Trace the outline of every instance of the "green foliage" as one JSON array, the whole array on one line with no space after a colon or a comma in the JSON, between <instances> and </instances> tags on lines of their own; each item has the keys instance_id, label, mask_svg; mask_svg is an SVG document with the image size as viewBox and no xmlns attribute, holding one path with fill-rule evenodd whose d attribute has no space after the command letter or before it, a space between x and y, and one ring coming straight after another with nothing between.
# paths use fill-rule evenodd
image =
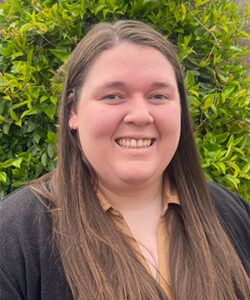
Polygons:
<instances>
[{"instance_id":1,"label":"green foliage","mask_svg":"<svg viewBox=\"0 0 250 300\"><path fill-rule=\"evenodd\" d=\"M201 0L187 1L165 0L135 0L131 1L121 0L47 0L41 1L31 0L7 0L0 3L0 171L0 198L21 185L53 169L56 162L56 129L57 119L56 110L58 94L63 86L54 78L61 65L65 62L74 46L92 25L100 21L114 21L120 19L137 19L148 23L157 28L174 43L184 70L191 111L194 122L195 134L201 157L201 161L206 177L222 184L248 198L247 184L249 179L248 174L250 164L248 157L249 95L250 76L245 75L246 68L239 60L248 50L237 45L236 41L242 37L250 37L242 28L249 14L249 5L243 13L238 5L229 0Z\"/></svg>"}]
</instances>

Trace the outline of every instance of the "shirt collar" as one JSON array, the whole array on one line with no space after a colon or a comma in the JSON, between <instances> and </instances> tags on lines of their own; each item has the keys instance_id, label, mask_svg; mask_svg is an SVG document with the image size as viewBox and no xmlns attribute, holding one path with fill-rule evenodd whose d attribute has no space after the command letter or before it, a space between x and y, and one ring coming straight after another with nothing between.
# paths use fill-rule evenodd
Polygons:
<instances>
[{"instance_id":1,"label":"shirt collar","mask_svg":"<svg viewBox=\"0 0 250 300\"><path fill-rule=\"evenodd\" d=\"M171 204L175 204L180 205L180 200L179 200L177 191L175 186L171 181L168 175L166 175L164 176L163 187L163 209L161 215L162 216L164 216L168 208L168 205Z\"/></svg>"},{"instance_id":2,"label":"shirt collar","mask_svg":"<svg viewBox=\"0 0 250 300\"><path fill-rule=\"evenodd\" d=\"M106 211L107 211L112 208L112 206L110 202L105 198L103 194L100 190L101 189L98 189L96 195L97 193L97 196L100 202L101 206L105 212Z\"/></svg>"}]
</instances>

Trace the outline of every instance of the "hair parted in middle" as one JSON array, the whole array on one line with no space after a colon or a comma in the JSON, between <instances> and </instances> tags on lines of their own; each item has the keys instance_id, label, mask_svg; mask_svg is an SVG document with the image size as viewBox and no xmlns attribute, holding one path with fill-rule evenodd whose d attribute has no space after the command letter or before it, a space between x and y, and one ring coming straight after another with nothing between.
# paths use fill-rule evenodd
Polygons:
<instances>
[{"instance_id":1,"label":"hair parted in middle","mask_svg":"<svg viewBox=\"0 0 250 300\"><path fill-rule=\"evenodd\" d=\"M90 30L74 49L66 65L67 69L60 106L60 123L58 149L58 162L56 171L32 183L31 187L36 193L49 199L55 245L59 250L65 274L73 295L74 299L105 299L109 300L126 299L134 300L157 299L168 299L161 287L148 273L139 261L126 236L117 229L102 209L96 194L98 183L95 173L84 155L79 143L77 132L68 129L72 101L78 103L80 93L89 69L99 54L125 41L139 45L155 48L163 54L173 67L175 73L181 104L181 133L178 147L174 156L165 171L169 176L171 181L176 187L181 206L171 205L165 219L173 218L169 256L171 280L170 284L174 300L193 299L205 300L218 299L236 300L236 294L247 300L247 277L238 257L220 223L209 195L201 166L193 133L181 68L172 46L160 33L143 22L125 20L114 23L99 23Z\"/></svg>"}]
</instances>

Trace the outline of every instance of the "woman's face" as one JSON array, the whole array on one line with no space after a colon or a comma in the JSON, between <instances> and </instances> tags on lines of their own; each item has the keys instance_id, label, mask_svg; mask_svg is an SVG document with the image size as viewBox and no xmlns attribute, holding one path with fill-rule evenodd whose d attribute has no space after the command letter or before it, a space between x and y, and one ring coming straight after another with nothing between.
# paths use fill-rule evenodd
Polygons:
<instances>
[{"instance_id":1,"label":"woman's face","mask_svg":"<svg viewBox=\"0 0 250 300\"><path fill-rule=\"evenodd\" d=\"M103 52L98 56L88 71L77 105L72 107L69 123L70 128L78 130L81 147L87 159L94 169L101 184L118 189L127 186L135 186L155 183L161 180L163 172L171 160L177 148L180 135L181 111L180 102L177 85L173 68L163 54L154 48L147 46L136 45L129 42L122 42L121 44Z\"/></svg>"}]
</instances>

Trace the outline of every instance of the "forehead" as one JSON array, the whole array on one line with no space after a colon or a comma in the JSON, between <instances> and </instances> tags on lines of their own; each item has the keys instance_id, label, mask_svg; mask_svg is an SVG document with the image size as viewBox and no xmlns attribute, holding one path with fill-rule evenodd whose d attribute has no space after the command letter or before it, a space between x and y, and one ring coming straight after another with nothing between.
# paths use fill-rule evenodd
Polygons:
<instances>
[{"instance_id":1,"label":"forehead","mask_svg":"<svg viewBox=\"0 0 250 300\"><path fill-rule=\"evenodd\" d=\"M100 53L89 68L86 76L84 85L87 84L93 84L98 85L104 81L115 80L127 81L134 80L154 80L159 82L168 81L169 84L176 84L175 73L174 68L166 57L160 51L153 47L149 46L135 44L130 42L125 41L111 48Z\"/></svg>"}]
</instances>

